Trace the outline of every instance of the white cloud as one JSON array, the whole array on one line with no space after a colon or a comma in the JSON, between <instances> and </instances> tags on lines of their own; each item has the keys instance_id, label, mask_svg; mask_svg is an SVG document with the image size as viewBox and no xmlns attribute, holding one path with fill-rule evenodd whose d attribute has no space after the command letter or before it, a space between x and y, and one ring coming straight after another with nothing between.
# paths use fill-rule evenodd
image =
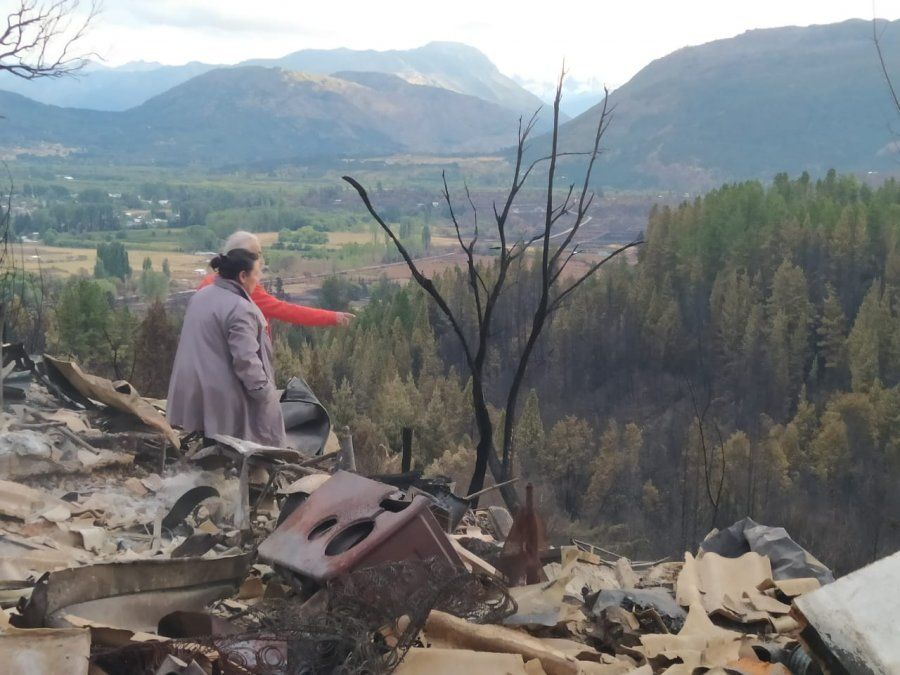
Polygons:
<instances>
[{"instance_id":1,"label":"white cloud","mask_svg":"<svg viewBox=\"0 0 900 675\"><path fill-rule=\"evenodd\" d=\"M871 0L758 0L753 3L713 0L602 2L592 0L528 6L508 0L456 0L453 4L429 3L418 0L344 0L340 2L303 2L280 0L253 3L246 0L107 0L90 36L91 47L115 65L136 59L174 64L195 60L217 63L233 63L254 57L275 57L304 48L409 49L437 39L463 42L481 49L505 74L536 82L554 82L564 58L571 77L580 81L594 80L615 87L625 82L647 63L681 47L732 36L753 28L837 22L849 18L872 18ZM900 6L895 2L875 4L878 14L893 19L900 17Z\"/></svg>"},{"instance_id":2,"label":"white cloud","mask_svg":"<svg viewBox=\"0 0 900 675\"><path fill-rule=\"evenodd\" d=\"M107 2L104 7L106 17L116 24L141 28L165 27L203 31L216 31L230 34L305 31L300 15L285 8L278 12L277 3L269 3L273 11L260 12L258 6L247 2L236 3L227 1L193 0L126 0L113 3Z\"/></svg>"}]
</instances>

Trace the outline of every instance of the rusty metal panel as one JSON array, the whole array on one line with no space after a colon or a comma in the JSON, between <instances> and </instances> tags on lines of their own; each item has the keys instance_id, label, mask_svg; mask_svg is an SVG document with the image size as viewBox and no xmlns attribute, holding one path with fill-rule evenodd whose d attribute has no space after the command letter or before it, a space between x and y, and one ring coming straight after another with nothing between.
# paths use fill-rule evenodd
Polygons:
<instances>
[{"instance_id":1,"label":"rusty metal panel","mask_svg":"<svg viewBox=\"0 0 900 675\"><path fill-rule=\"evenodd\" d=\"M462 567L462 563L428 508L429 500L421 495L411 499L397 488L365 478L349 472L340 471L320 487L263 542L258 551L261 559L319 582L334 578L352 570L381 562L436 558L443 559L455 566Z\"/></svg>"},{"instance_id":2,"label":"rusty metal panel","mask_svg":"<svg viewBox=\"0 0 900 675\"><path fill-rule=\"evenodd\" d=\"M530 482L526 487L526 502L515 515L510 531L497 562L496 566L506 577L511 586L539 583L542 579L542 567L540 559L540 551L544 549L546 540L544 524L534 508L533 495L533 487Z\"/></svg>"}]
</instances>

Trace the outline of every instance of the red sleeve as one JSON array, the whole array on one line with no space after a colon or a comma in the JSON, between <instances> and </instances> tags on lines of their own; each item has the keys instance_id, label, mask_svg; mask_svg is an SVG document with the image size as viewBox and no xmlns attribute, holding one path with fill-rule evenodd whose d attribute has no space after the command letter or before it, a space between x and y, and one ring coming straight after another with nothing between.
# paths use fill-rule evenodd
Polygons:
<instances>
[{"instance_id":1,"label":"red sleeve","mask_svg":"<svg viewBox=\"0 0 900 675\"><path fill-rule=\"evenodd\" d=\"M337 325L339 314L333 311L308 307L282 301L272 296L259 283L252 293L251 298L257 305L267 320L276 320L297 325L318 327Z\"/></svg>"},{"instance_id":2,"label":"red sleeve","mask_svg":"<svg viewBox=\"0 0 900 675\"><path fill-rule=\"evenodd\" d=\"M198 290L203 288L209 285L215 281L217 274L213 273L208 273L201 281L198 287Z\"/></svg>"}]
</instances>

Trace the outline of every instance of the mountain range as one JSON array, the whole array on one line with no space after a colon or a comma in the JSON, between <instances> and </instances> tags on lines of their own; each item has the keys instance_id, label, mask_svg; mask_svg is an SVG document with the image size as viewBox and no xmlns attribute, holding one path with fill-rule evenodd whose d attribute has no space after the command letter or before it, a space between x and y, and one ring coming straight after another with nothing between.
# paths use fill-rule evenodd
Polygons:
<instances>
[{"instance_id":1,"label":"mountain range","mask_svg":"<svg viewBox=\"0 0 900 675\"><path fill-rule=\"evenodd\" d=\"M133 63L128 71L92 67L86 78L144 78L143 96L157 87L165 90L124 110L93 110L44 104L15 93L0 92L0 148L6 156L51 151L114 162L192 164L208 166L270 165L323 158L380 156L398 153L505 153L515 140L518 115L538 107L540 101L497 70L478 50L454 43L435 43L404 52L302 51L274 61L256 61L232 68L193 64L177 67ZM871 22L853 20L833 25L753 30L736 37L681 49L651 63L610 96L615 116L603 143L604 154L597 168L598 183L617 187L701 189L729 180L770 177L778 172L823 174L828 168L860 172L896 172L900 161L900 114L893 106L873 45ZM561 127L561 148L566 151L586 150L592 142L600 107L596 105ZM897 63L896 78L900 83L900 21L885 26L881 43L889 67ZM534 152L547 148L547 136L534 138ZM72 85L65 79L46 82L47 88ZM128 87L118 88L119 106L127 99ZM550 111L541 115L545 130Z\"/></svg>"},{"instance_id":2,"label":"mountain range","mask_svg":"<svg viewBox=\"0 0 900 675\"><path fill-rule=\"evenodd\" d=\"M235 65L239 66L260 66L323 75L352 71L394 74L410 83L441 88L476 97L529 116L543 101L510 78L504 76L482 52L465 44L446 42L432 42L416 49L383 51L342 49L324 50L301 50L276 59L251 59ZM13 92L50 105L108 111L123 111L140 105L153 97L206 72L228 66L192 62L178 67L149 62L133 62L113 69L91 61L81 72L69 77L28 81L8 74L0 74L0 89Z\"/></svg>"},{"instance_id":3,"label":"mountain range","mask_svg":"<svg viewBox=\"0 0 900 675\"><path fill-rule=\"evenodd\" d=\"M729 180L752 178L770 179L776 172L823 174L829 169L860 172L896 172L900 166L900 112L894 107L877 57L870 21L851 20L837 24L755 30L727 39L682 49L649 64L609 97L615 115L603 142L604 156L598 167L601 182L632 186L667 186L699 190ZM597 105L562 127L560 145L563 150L588 149L592 144L601 108ZM892 65L895 84L900 85L900 20L883 26L881 45L889 70Z\"/></svg>"},{"instance_id":4,"label":"mountain range","mask_svg":"<svg viewBox=\"0 0 900 675\"><path fill-rule=\"evenodd\" d=\"M514 137L517 113L482 99L431 86L411 84L396 76L382 73L341 73L325 76L254 66L213 69L126 111L115 112L53 107L17 95L0 91L0 107L6 118L0 125L0 146L23 149L41 142L81 156L121 162L229 166L246 163L263 165L331 158L416 153L475 152L494 151L507 146Z\"/></svg>"}]
</instances>

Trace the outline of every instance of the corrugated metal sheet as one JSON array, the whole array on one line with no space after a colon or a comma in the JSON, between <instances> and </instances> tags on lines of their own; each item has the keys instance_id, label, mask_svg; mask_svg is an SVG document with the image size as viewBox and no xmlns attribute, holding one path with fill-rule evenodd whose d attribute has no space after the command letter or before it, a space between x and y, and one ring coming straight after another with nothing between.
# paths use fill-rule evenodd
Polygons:
<instances>
[{"instance_id":1,"label":"corrugated metal sheet","mask_svg":"<svg viewBox=\"0 0 900 675\"><path fill-rule=\"evenodd\" d=\"M823 649L850 673L864 675L890 675L900 673L900 622L897 617L900 606L900 553L895 553L796 600L795 605L815 633L816 643L809 645L821 658Z\"/></svg>"}]
</instances>

